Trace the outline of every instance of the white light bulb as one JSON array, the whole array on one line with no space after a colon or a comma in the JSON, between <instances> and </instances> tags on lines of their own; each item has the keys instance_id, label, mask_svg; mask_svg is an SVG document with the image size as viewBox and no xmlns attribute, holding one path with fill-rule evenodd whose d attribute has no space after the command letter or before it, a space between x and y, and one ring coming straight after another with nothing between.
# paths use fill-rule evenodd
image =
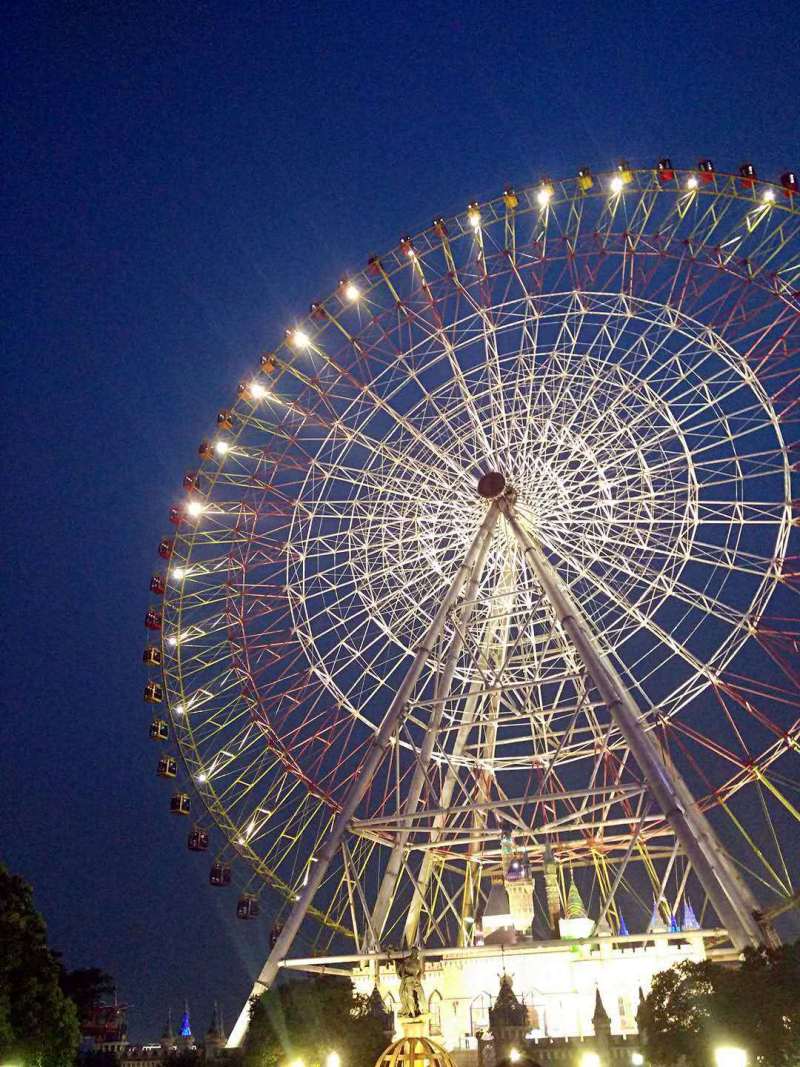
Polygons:
<instances>
[{"instance_id":1,"label":"white light bulb","mask_svg":"<svg viewBox=\"0 0 800 1067\"><path fill-rule=\"evenodd\" d=\"M207 780L207 775L203 772L199 772L196 776L196 781L201 784L205 783Z\"/></svg>"},{"instance_id":2,"label":"white light bulb","mask_svg":"<svg viewBox=\"0 0 800 1067\"><path fill-rule=\"evenodd\" d=\"M763 201L769 203L775 201L775 193L773 189L765 189L763 196Z\"/></svg>"},{"instance_id":3,"label":"white light bulb","mask_svg":"<svg viewBox=\"0 0 800 1067\"><path fill-rule=\"evenodd\" d=\"M171 572L174 579L178 581L182 580L185 576L186 572L184 568L180 566L173 567Z\"/></svg>"},{"instance_id":4,"label":"white light bulb","mask_svg":"<svg viewBox=\"0 0 800 1067\"><path fill-rule=\"evenodd\" d=\"M263 399L267 394L267 389L260 383L255 381L250 384L249 389L250 394L253 399Z\"/></svg>"},{"instance_id":5,"label":"white light bulb","mask_svg":"<svg viewBox=\"0 0 800 1067\"><path fill-rule=\"evenodd\" d=\"M225 441L221 440L215 443L214 447L217 454L221 456L226 454L230 447L229 443Z\"/></svg>"},{"instance_id":6,"label":"white light bulb","mask_svg":"<svg viewBox=\"0 0 800 1067\"><path fill-rule=\"evenodd\" d=\"M187 505L187 512L190 517L198 517L204 512L205 508L204 504L198 500L191 500Z\"/></svg>"},{"instance_id":7,"label":"white light bulb","mask_svg":"<svg viewBox=\"0 0 800 1067\"><path fill-rule=\"evenodd\" d=\"M480 227L481 217L480 212L476 210L471 210L468 215L468 220L471 227L476 230Z\"/></svg>"},{"instance_id":8,"label":"white light bulb","mask_svg":"<svg viewBox=\"0 0 800 1067\"><path fill-rule=\"evenodd\" d=\"M618 194L622 191L624 184L621 176L617 175L612 178L610 184L611 193Z\"/></svg>"},{"instance_id":9,"label":"white light bulb","mask_svg":"<svg viewBox=\"0 0 800 1067\"><path fill-rule=\"evenodd\" d=\"M292 335L292 343L297 347L306 347L310 342L309 336L301 330L297 329Z\"/></svg>"},{"instance_id":10,"label":"white light bulb","mask_svg":"<svg viewBox=\"0 0 800 1067\"><path fill-rule=\"evenodd\" d=\"M174 714L180 716L184 714L185 710L184 705L179 703L180 704L175 705L174 709Z\"/></svg>"},{"instance_id":11,"label":"white light bulb","mask_svg":"<svg viewBox=\"0 0 800 1067\"><path fill-rule=\"evenodd\" d=\"M536 198L539 206L543 208L546 207L553 195L551 190L546 188L541 188L537 193Z\"/></svg>"},{"instance_id":12,"label":"white light bulb","mask_svg":"<svg viewBox=\"0 0 800 1067\"><path fill-rule=\"evenodd\" d=\"M346 285L344 292L346 299L352 302L358 300L361 294L357 286L351 282Z\"/></svg>"},{"instance_id":13,"label":"white light bulb","mask_svg":"<svg viewBox=\"0 0 800 1067\"><path fill-rule=\"evenodd\" d=\"M687 188L694 191L698 186L698 181L697 177L693 176L687 180Z\"/></svg>"},{"instance_id":14,"label":"white light bulb","mask_svg":"<svg viewBox=\"0 0 800 1067\"><path fill-rule=\"evenodd\" d=\"M170 635L167 639L167 644L172 647L177 646L178 642L178 638L174 635Z\"/></svg>"}]
</instances>

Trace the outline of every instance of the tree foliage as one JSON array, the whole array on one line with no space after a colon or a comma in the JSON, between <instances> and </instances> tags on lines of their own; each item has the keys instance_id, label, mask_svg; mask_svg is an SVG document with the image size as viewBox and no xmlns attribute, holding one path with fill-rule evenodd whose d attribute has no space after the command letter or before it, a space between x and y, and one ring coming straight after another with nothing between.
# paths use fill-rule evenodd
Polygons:
<instances>
[{"instance_id":1,"label":"tree foliage","mask_svg":"<svg viewBox=\"0 0 800 1067\"><path fill-rule=\"evenodd\" d=\"M60 974L61 990L75 1003L80 1023L90 1020L97 1009L115 993L115 983L113 978L99 968L89 968L69 970L62 968Z\"/></svg>"},{"instance_id":2,"label":"tree foliage","mask_svg":"<svg viewBox=\"0 0 800 1067\"><path fill-rule=\"evenodd\" d=\"M347 979L328 976L316 976L273 987L251 1002L251 1020L242 1055L243 1067L282 1067L293 1060L302 1059L307 1067L321 1067L330 1051L338 1052L344 1067L371 1067L387 1043L382 1021L370 1013L369 998L354 993L352 983Z\"/></svg>"},{"instance_id":3,"label":"tree foliage","mask_svg":"<svg viewBox=\"0 0 800 1067\"><path fill-rule=\"evenodd\" d=\"M731 966L707 961L696 963L686 961L656 975L650 993L641 1004L637 1018L647 1059L654 1064L666 1067L683 1061L689 1067L706 1067L713 1062L713 1048L718 1045L735 1045L746 1049L752 1062L759 1062L775 1067L787 1067L800 1063L800 942L775 949L748 949L740 964Z\"/></svg>"},{"instance_id":4,"label":"tree foliage","mask_svg":"<svg viewBox=\"0 0 800 1067\"><path fill-rule=\"evenodd\" d=\"M74 1004L62 991L59 984L60 966L56 955L48 948L45 924L34 906L30 886L21 878L10 873L0 864L0 1060L42 1067L59 1067L72 1063L79 1039L77 1018Z\"/></svg>"}]
</instances>

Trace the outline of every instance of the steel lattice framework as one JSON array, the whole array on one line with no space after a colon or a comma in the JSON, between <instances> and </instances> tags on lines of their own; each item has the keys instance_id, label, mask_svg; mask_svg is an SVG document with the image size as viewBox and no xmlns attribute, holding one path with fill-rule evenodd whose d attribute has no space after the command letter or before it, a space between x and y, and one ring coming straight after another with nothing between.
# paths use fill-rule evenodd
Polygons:
<instances>
[{"instance_id":1,"label":"steel lattice framework","mask_svg":"<svg viewBox=\"0 0 800 1067\"><path fill-rule=\"evenodd\" d=\"M683 895L708 890L654 794L605 690L536 568L555 574L664 767L698 798L726 855L726 877L770 907L793 896L799 850L780 847L797 830L800 646L797 479L800 435L800 206L786 188L709 172L621 168L613 174L542 183L442 220L345 280L269 353L218 420L218 436L201 447L202 466L187 477L188 495L176 511L160 624L164 700L192 786L226 842L220 858L236 854L290 906L304 895L310 918L300 935L323 945L347 935L358 952L400 940L470 945L485 886L509 835L540 869L546 847L568 871L616 924L622 907L674 911ZM488 471L501 471L514 496L490 501L475 490ZM342 809L347 820L325 851Z\"/></svg>"}]
</instances>

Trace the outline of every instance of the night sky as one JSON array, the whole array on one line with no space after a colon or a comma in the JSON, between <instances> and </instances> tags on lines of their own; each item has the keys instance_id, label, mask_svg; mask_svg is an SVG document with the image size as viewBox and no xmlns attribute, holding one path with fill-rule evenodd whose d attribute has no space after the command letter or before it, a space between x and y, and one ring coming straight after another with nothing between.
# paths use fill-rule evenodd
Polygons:
<instances>
[{"instance_id":1,"label":"night sky","mask_svg":"<svg viewBox=\"0 0 800 1067\"><path fill-rule=\"evenodd\" d=\"M497 195L505 185L572 173L581 164L607 169L623 156L642 166L666 154L682 166L709 155L722 170L751 159L765 178L800 163L800 10L786 3L566 3L465 4L27 3L7 8L5 27L3 370L5 455L3 712L0 727L0 856L32 882L54 944L72 967L98 965L115 975L137 1040L159 1034L169 1003L177 1013L188 995L196 1034L204 1033L217 997L231 1026L266 951L263 926L236 922L234 893L213 892L207 884L208 857L186 852L186 825L167 813L168 788L154 776L141 662L148 581L183 472L196 462L196 447L256 357L347 270L469 201Z\"/></svg>"}]
</instances>

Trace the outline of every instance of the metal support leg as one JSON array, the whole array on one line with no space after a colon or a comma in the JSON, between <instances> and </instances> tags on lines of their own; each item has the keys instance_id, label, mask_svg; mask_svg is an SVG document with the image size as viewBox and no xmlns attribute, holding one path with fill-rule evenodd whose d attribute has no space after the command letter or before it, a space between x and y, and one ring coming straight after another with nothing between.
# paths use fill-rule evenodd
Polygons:
<instances>
[{"instance_id":1,"label":"metal support leg","mask_svg":"<svg viewBox=\"0 0 800 1067\"><path fill-rule=\"evenodd\" d=\"M277 941L253 986L251 998L260 994L271 985L305 917L308 908L336 853L360 802L370 786L373 776L389 749L398 724L405 714L414 688L465 582L469 578L498 518L498 503L492 503L468 551L464 562L455 575L418 648L415 657L378 730L371 742L357 779L351 787L325 841L311 866L308 881L291 911ZM249 997L228 1039L227 1047L234 1048L240 1045L249 1025Z\"/></svg>"},{"instance_id":2,"label":"metal support leg","mask_svg":"<svg viewBox=\"0 0 800 1067\"><path fill-rule=\"evenodd\" d=\"M409 817L399 824L396 840L391 852L372 913L372 927L379 939L382 935L401 870L405 849L410 832L411 818L416 813L439 729L444 713L444 705L449 695L458 660L464 646L464 637L473 612L483 570L491 541L491 528L472 569L466 588L463 610L449 647L441 675L436 686L430 720L417 759L404 808L404 814ZM489 513L494 517L492 529L499 515L498 507L493 507ZM374 945L372 951L378 950L379 945Z\"/></svg>"},{"instance_id":3,"label":"metal support leg","mask_svg":"<svg viewBox=\"0 0 800 1067\"><path fill-rule=\"evenodd\" d=\"M438 800L439 811L435 814L430 842L432 846L440 839L443 828L446 824L453 794L458 783L458 762L461 758L475 724L475 717L483 698L480 691L467 693L462 718L449 757L447 769ZM413 897L408 910L404 931L404 943L410 945L416 941L418 928L427 890L437 864L436 853L433 849L425 851ZM489 620L484 633L477 660L478 664L488 664L491 648L496 639L497 622Z\"/></svg>"},{"instance_id":4,"label":"metal support leg","mask_svg":"<svg viewBox=\"0 0 800 1067\"><path fill-rule=\"evenodd\" d=\"M500 507L524 551L525 558L553 607L561 625L580 655L586 668L637 763L654 797L696 873L711 903L738 949L762 943L767 938L754 913L754 899L738 877L732 877L720 842L677 771L668 771L652 738L640 725L640 710L606 655L602 652L571 594L528 532L520 523L510 497L500 498Z\"/></svg>"}]
</instances>

